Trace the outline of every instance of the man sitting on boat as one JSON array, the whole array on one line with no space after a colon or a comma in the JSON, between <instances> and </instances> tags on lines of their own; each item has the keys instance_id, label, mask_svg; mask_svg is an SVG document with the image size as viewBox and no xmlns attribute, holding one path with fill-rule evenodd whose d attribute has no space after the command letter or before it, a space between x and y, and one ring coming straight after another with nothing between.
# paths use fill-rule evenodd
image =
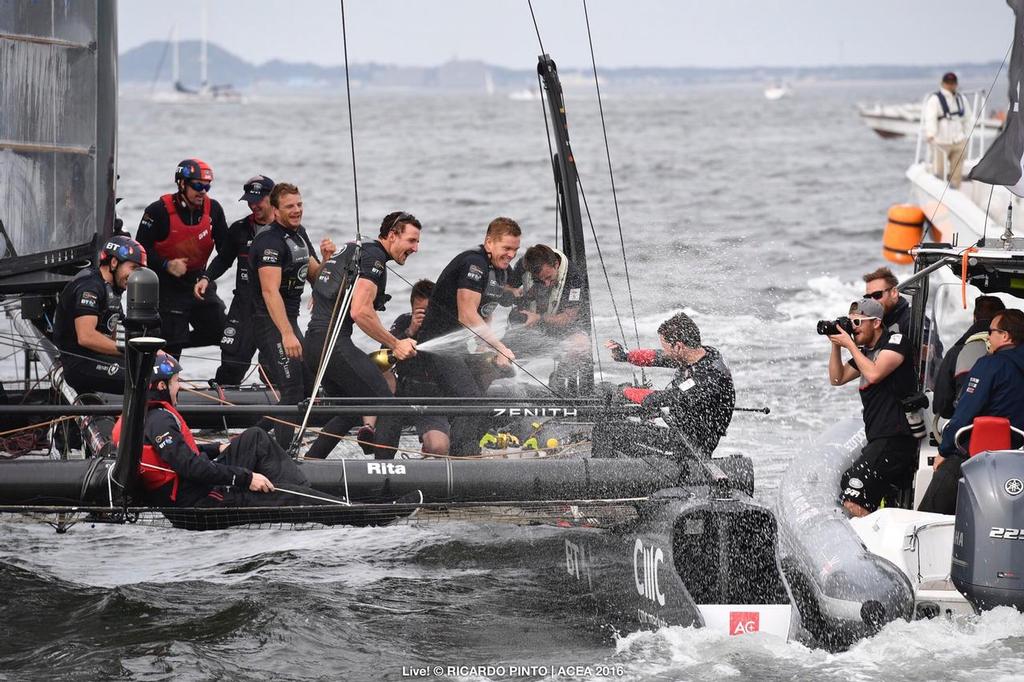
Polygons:
<instances>
[{"instance_id":1,"label":"man sitting on boat","mask_svg":"<svg viewBox=\"0 0 1024 682\"><path fill-rule=\"evenodd\" d=\"M386 293L388 260L401 265L419 248L421 224L413 215L400 211L388 214L382 221L377 239L359 244L351 242L339 253L326 260L313 286L313 311L307 330L304 354L306 363L312 373L318 372L335 325L340 325L332 352L323 375L323 384L328 395L334 396L390 398L393 394L382 373L365 352L356 347L351 337L355 326L372 339L392 350L396 359L405 360L416 355L416 341L411 338L397 338L381 322L378 311L383 311L389 297ZM340 441L339 436L359 424L358 418L337 416L330 419L319 436L306 453L307 457L324 459ZM367 455L373 452L375 418L366 417L357 438ZM348 311L340 304L349 286L353 287ZM347 273L356 274L356 280L342 287ZM357 248L359 261L354 264Z\"/></svg>"},{"instance_id":2,"label":"man sitting on boat","mask_svg":"<svg viewBox=\"0 0 1024 682\"><path fill-rule=\"evenodd\" d=\"M147 252L136 240L123 236L113 236L106 242L100 253L98 266L84 269L67 284L60 295L55 314L53 341L59 350L65 380L79 393L98 391L117 394L124 393L125 375L122 352L116 345L116 333L118 322L122 315L120 296L127 286L128 277L138 268L147 264Z\"/></svg>"},{"instance_id":3,"label":"man sitting on boat","mask_svg":"<svg viewBox=\"0 0 1024 682\"><path fill-rule=\"evenodd\" d=\"M1024 345L1024 312L1010 308L993 317L988 329L989 354L977 360L964 384L952 418L944 430L939 452L934 462L935 472L918 510L954 515L956 510L957 482L961 475L960 468L968 455L958 449L955 439L960 428L971 425L977 416L1007 417L1013 427L1024 430Z\"/></svg>"},{"instance_id":4,"label":"man sitting on boat","mask_svg":"<svg viewBox=\"0 0 1024 682\"><path fill-rule=\"evenodd\" d=\"M971 112L965 98L957 92L958 80L955 73L947 72L942 78L940 89L927 99L923 115L926 140L931 145L933 154L933 171L938 178L945 178L948 171L949 186L955 189L961 185L962 167L971 126Z\"/></svg>"},{"instance_id":5,"label":"man sitting on boat","mask_svg":"<svg viewBox=\"0 0 1024 682\"><path fill-rule=\"evenodd\" d=\"M1005 309L1003 301L995 296L983 295L976 298L972 324L943 358L937 373L933 394L932 409L933 413L947 419L952 417L965 380L976 362L988 353L989 335L989 328L994 317Z\"/></svg>"},{"instance_id":6,"label":"man sitting on boat","mask_svg":"<svg viewBox=\"0 0 1024 682\"><path fill-rule=\"evenodd\" d=\"M180 385L181 366L171 355L160 353L156 358L150 385L149 408L145 417L143 447L139 473L147 504L164 507L256 507L338 503L340 502L306 486L307 480L297 464L260 427L251 427L227 444L215 443L198 445L184 419L175 408ZM113 437L115 444L119 443L122 425L120 417L114 426ZM275 484L288 488L287 492L275 490Z\"/></svg>"},{"instance_id":7,"label":"man sitting on boat","mask_svg":"<svg viewBox=\"0 0 1024 682\"><path fill-rule=\"evenodd\" d=\"M843 474L841 481L843 505L852 516L864 516L877 509L887 498L892 505L894 495L909 485L916 464L918 444L901 401L913 395L916 389L913 356L908 334L891 331L883 326L884 309L880 303L872 298L864 298L851 304L849 315L853 330L852 338L841 325L837 325L836 333L828 336L832 345L829 363L829 375L832 386L841 386L859 377L865 431L867 442L855 463ZM851 360L844 365L841 353L844 348L851 354Z\"/></svg>"},{"instance_id":8,"label":"man sitting on boat","mask_svg":"<svg viewBox=\"0 0 1024 682\"><path fill-rule=\"evenodd\" d=\"M251 213L229 225L225 241L218 246L217 253L206 272L210 280L215 281L237 261L233 297L220 343L221 349L221 364L216 373L215 380L218 385L239 385L250 368L250 363L257 348L252 319L253 305L248 250L258 230L274 221L274 211L269 198L275 184L273 180L263 175L256 175L243 184L243 194L239 201L246 201Z\"/></svg>"},{"instance_id":9,"label":"man sitting on boat","mask_svg":"<svg viewBox=\"0 0 1024 682\"><path fill-rule=\"evenodd\" d=\"M473 397L485 395L489 380L479 370L481 357L493 358L493 364L499 368L508 368L516 356L498 337L489 325L490 318L503 296L508 269L520 246L521 230L517 222L507 217L497 217L489 223L483 244L459 254L446 266L437 280L417 340L421 346L429 341L438 340L429 354L422 353L399 367L399 394L405 396L434 396ZM420 417L417 427L425 451L434 454L473 455L480 453L479 439L485 428L478 417L456 417L451 422L443 416ZM483 353L473 354L466 351L466 343L471 339ZM451 345L439 340L452 334Z\"/></svg>"},{"instance_id":10,"label":"man sitting on boat","mask_svg":"<svg viewBox=\"0 0 1024 682\"><path fill-rule=\"evenodd\" d=\"M210 283L205 268L215 245L221 245L227 235L227 226L223 209L219 203L208 196L213 179L213 172L209 165L198 159L185 159L178 164L174 177L178 192L164 195L146 208L135 236L150 255L151 265L159 277L161 333L171 354L179 356L183 348L218 344L225 324L225 306Z\"/></svg>"},{"instance_id":11,"label":"man sitting on boat","mask_svg":"<svg viewBox=\"0 0 1024 682\"><path fill-rule=\"evenodd\" d=\"M681 444L692 454L710 456L729 427L735 405L735 392L731 373L717 348L702 345L700 330L689 316L681 312L663 322L657 329L662 350L636 349L627 352L615 341L606 342L614 360L641 366L679 368L666 388L659 391L643 388L626 388L623 392L626 399L641 404L650 414L662 417L670 428L669 437L661 446L671 448ZM619 426L610 429L625 434L627 441L636 441L639 434L624 430ZM607 439L596 434L592 439L596 446ZM629 447L621 438L612 439L617 445Z\"/></svg>"},{"instance_id":12,"label":"man sitting on boat","mask_svg":"<svg viewBox=\"0 0 1024 682\"><path fill-rule=\"evenodd\" d=\"M881 267L876 270L864 275L865 289L864 297L879 301L884 311L882 318L882 326L891 333L899 333L908 334L910 330L911 309L909 303L899 292L897 288L900 283L889 267Z\"/></svg>"}]
</instances>

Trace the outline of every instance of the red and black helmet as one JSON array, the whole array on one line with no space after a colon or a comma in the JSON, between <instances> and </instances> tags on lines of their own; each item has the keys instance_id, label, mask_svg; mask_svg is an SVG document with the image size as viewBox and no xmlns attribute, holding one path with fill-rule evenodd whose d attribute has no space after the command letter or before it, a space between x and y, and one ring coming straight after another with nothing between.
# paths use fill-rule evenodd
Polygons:
<instances>
[{"instance_id":1,"label":"red and black helmet","mask_svg":"<svg viewBox=\"0 0 1024 682\"><path fill-rule=\"evenodd\" d=\"M175 172L175 182L188 181L197 181L205 183L211 183L214 178L212 168L202 160L191 158L180 161Z\"/></svg>"},{"instance_id":2,"label":"red and black helmet","mask_svg":"<svg viewBox=\"0 0 1024 682\"><path fill-rule=\"evenodd\" d=\"M112 236L106 242L100 253L100 263L108 262L111 257L115 258L120 262L134 262L141 266L147 266L147 254L145 249L138 241L126 236Z\"/></svg>"}]
</instances>

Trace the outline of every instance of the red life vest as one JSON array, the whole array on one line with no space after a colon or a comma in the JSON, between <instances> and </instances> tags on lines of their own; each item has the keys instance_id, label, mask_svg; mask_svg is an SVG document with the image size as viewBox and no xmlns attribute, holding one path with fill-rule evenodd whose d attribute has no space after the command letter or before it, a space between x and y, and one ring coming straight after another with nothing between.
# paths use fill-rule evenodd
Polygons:
<instances>
[{"instance_id":1,"label":"red life vest","mask_svg":"<svg viewBox=\"0 0 1024 682\"><path fill-rule=\"evenodd\" d=\"M208 197L204 201L202 217L197 225L187 225L180 217L176 208L175 194L168 194L160 197L169 216L169 229L167 238L155 244L155 248L160 257L166 260L181 258L187 258L186 268L188 272L195 272L204 269L213 250L212 221L210 216L212 201Z\"/></svg>"},{"instance_id":2,"label":"red life vest","mask_svg":"<svg viewBox=\"0 0 1024 682\"><path fill-rule=\"evenodd\" d=\"M165 460L160 457L155 447L144 443L139 466L139 477L145 489L150 492L158 491L168 484L172 484L170 498L172 502L176 501L179 483L178 475ZM199 451L191 431L183 418L170 403L162 401L152 401L148 403L149 409L160 408L164 409L172 414L180 427L181 433L188 447L199 457ZM115 446L119 446L122 421L120 416L115 423L112 436Z\"/></svg>"}]
</instances>

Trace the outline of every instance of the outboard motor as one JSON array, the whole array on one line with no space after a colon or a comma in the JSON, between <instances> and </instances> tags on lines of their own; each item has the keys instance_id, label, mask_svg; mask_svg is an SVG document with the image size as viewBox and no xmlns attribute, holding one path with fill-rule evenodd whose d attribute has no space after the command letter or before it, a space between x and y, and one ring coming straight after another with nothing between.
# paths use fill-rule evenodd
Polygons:
<instances>
[{"instance_id":1,"label":"outboard motor","mask_svg":"<svg viewBox=\"0 0 1024 682\"><path fill-rule=\"evenodd\" d=\"M955 586L979 610L1005 605L1024 611L1024 453L1017 451L988 451L972 457L962 466L963 478L959 481L951 572L951 578Z\"/></svg>"}]
</instances>

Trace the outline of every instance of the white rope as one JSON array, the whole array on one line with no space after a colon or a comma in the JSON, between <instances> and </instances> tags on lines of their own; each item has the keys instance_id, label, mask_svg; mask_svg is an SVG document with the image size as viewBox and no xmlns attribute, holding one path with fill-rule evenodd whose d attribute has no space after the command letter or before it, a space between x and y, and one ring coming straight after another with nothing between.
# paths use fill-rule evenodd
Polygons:
<instances>
[{"instance_id":1,"label":"white rope","mask_svg":"<svg viewBox=\"0 0 1024 682\"><path fill-rule=\"evenodd\" d=\"M347 501L333 499L281 488L275 486L275 491L312 499L330 503L331 504L342 506L351 506L351 503Z\"/></svg>"}]
</instances>

